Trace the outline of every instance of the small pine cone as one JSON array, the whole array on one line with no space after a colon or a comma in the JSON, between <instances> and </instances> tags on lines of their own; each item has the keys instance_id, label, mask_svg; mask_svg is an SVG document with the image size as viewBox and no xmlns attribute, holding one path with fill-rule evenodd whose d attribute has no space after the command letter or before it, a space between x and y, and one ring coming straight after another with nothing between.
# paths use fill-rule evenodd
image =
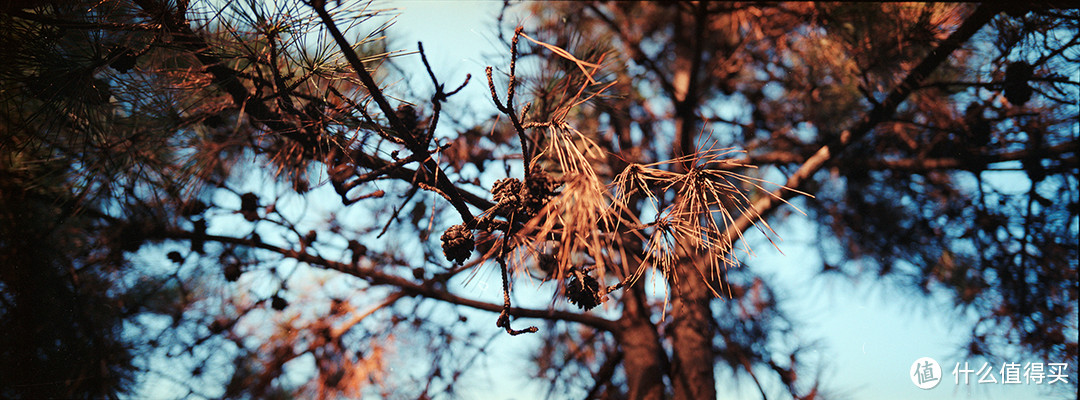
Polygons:
<instances>
[{"instance_id":1,"label":"small pine cone","mask_svg":"<svg viewBox=\"0 0 1080 400\"><path fill-rule=\"evenodd\" d=\"M538 213L549 201L556 194L555 190L558 185L554 178L542 171L537 171L530 174L525 183L526 188L522 207L527 214L534 215Z\"/></svg>"},{"instance_id":2,"label":"small pine cone","mask_svg":"<svg viewBox=\"0 0 1080 400\"><path fill-rule=\"evenodd\" d=\"M225 279L229 282L233 282L237 281L240 277L243 271L238 263L230 263L224 266L223 272Z\"/></svg>"},{"instance_id":3,"label":"small pine cone","mask_svg":"<svg viewBox=\"0 0 1080 400\"><path fill-rule=\"evenodd\" d=\"M475 244L473 238L473 233L462 224L458 224L450 227L441 237L444 254L448 261L454 262L458 264L462 264L470 257Z\"/></svg>"},{"instance_id":4,"label":"small pine cone","mask_svg":"<svg viewBox=\"0 0 1080 400\"><path fill-rule=\"evenodd\" d=\"M259 200L257 195L253 193L249 192L240 196L241 200L241 211L254 211L258 208L258 204Z\"/></svg>"},{"instance_id":5,"label":"small pine cone","mask_svg":"<svg viewBox=\"0 0 1080 400\"><path fill-rule=\"evenodd\" d=\"M548 196L552 196L556 194L555 190L559 183L549 174L540 170L538 170L531 173L527 179L527 182L530 192Z\"/></svg>"},{"instance_id":6,"label":"small pine cone","mask_svg":"<svg viewBox=\"0 0 1080 400\"><path fill-rule=\"evenodd\" d=\"M1007 66L1006 70L1005 83L1007 84L1014 84L1024 82L1026 82L1031 79L1034 73L1034 67L1025 61L1016 61Z\"/></svg>"},{"instance_id":7,"label":"small pine cone","mask_svg":"<svg viewBox=\"0 0 1080 400\"><path fill-rule=\"evenodd\" d=\"M418 112L412 105L406 104L402 104L397 108L396 113L397 117L402 121L411 134L418 126L419 120Z\"/></svg>"},{"instance_id":8,"label":"small pine cone","mask_svg":"<svg viewBox=\"0 0 1080 400\"><path fill-rule=\"evenodd\" d=\"M599 282L594 278L588 275L582 274L583 279L579 279L577 273L572 273L567 280L566 287L566 294L567 298L570 302L587 311L597 306L600 302L599 293Z\"/></svg>"},{"instance_id":9,"label":"small pine cone","mask_svg":"<svg viewBox=\"0 0 1080 400\"><path fill-rule=\"evenodd\" d=\"M277 311L282 311L288 306L288 302L277 294L276 294L271 297L271 308Z\"/></svg>"},{"instance_id":10,"label":"small pine cone","mask_svg":"<svg viewBox=\"0 0 1080 400\"><path fill-rule=\"evenodd\" d=\"M516 207L520 204L522 190L524 186L522 182L515 178L504 178L494 182L491 192L494 196L494 200L498 203Z\"/></svg>"},{"instance_id":11,"label":"small pine cone","mask_svg":"<svg viewBox=\"0 0 1080 400\"><path fill-rule=\"evenodd\" d=\"M242 195L241 198L241 207L240 211L241 213L247 221L252 222L258 220L259 216L257 210L259 201L256 194L250 192Z\"/></svg>"},{"instance_id":12,"label":"small pine cone","mask_svg":"<svg viewBox=\"0 0 1080 400\"><path fill-rule=\"evenodd\" d=\"M404 104L399 106L395 113L408 130L409 131L401 133L404 135L409 135L416 140L422 142L426 139L425 135L426 133L422 125L423 125L418 112L412 105Z\"/></svg>"},{"instance_id":13,"label":"small pine cone","mask_svg":"<svg viewBox=\"0 0 1080 400\"><path fill-rule=\"evenodd\" d=\"M554 276L558 267L558 261L553 255L549 254L542 253L538 255L536 263L538 269L544 272L548 276Z\"/></svg>"},{"instance_id":14,"label":"small pine cone","mask_svg":"<svg viewBox=\"0 0 1080 400\"><path fill-rule=\"evenodd\" d=\"M204 212L209 208L205 203L199 200L193 200L183 204L180 209L181 215L185 217L190 217L202 214Z\"/></svg>"},{"instance_id":15,"label":"small pine cone","mask_svg":"<svg viewBox=\"0 0 1080 400\"><path fill-rule=\"evenodd\" d=\"M1009 103L1018 106L1022 105L1030 100L1033 90L1028 81L1032 78L1034 71L1034 67L1026 62L1020 61L1011 64L1006 68L1004 86L1004 94Z\"/></svg>"}]
</instances>

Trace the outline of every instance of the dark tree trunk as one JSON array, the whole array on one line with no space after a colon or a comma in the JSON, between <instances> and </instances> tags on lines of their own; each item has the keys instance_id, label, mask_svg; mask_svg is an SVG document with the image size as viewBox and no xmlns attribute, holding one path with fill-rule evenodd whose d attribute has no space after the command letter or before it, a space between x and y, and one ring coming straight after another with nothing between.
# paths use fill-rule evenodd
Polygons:
<instances>
[{"instance_id":1,"label":"dark tree trunk","mask_svg":"<svg viewBox=\"0 0 1080 400\"><path fill-rule=\"evenodd\" d=\"M714 334L711 318L709 304L713 296L695 268L695 263L701 263L700 259L683 261L677 268L679 276L685 278L673 285L672 320L668 330L672 341L671 382L675 400L716 399L716 394L713 364L712 338Z\"/></svg>"},{"instance_id":2,"label":"dark tree trunk","mask_svg":"<svg viewBox=\"0 0 1080 400\"><path fill-rule=\"evenodd\" d=\"M624 309L617 338L624 355L623 364L629 389L629 399L636 400L640 399L655 400L664 399L664 388L663 377L668 371L668 364L665 351L661 346L657 330L649 318L649 309L644 303L644 292L641 284L628 289L623 297Z\"/></svg>"}]
</instances>

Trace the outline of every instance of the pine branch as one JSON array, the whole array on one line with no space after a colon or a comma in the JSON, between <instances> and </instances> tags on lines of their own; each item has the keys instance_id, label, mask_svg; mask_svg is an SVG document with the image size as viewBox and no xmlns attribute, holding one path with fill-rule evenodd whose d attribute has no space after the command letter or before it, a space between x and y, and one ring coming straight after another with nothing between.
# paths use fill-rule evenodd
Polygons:
<instances>
[{"instance_id":1,"label":"pine branch","mask_svg":"<svg viewBox=\"0 0 1080 400\"><path fill-rule=\"evenodd\" d=\"M207 235L181 230L168 230L161 234L161 239L176 239L185 240L198 239L266 250L298 261L336 271L362 279L372 285L383 285L397 287L404 295L423 297L457 305L498 313L504 312L504 305L489 303L458 296L439 288L435 284L439 278L429 279L420 284L405 278L380 271L376 269L331 260L304 252L277 246L257 240L216 235ZM615 332L619 329L617 322L591 315L550 309L546 310L511 307L506 311L518 318L533 318L580 323L604 331Z\"/></svg>"},{"instance_id":2,"label":"pine branch","mask_svg":"<svg viewBox=\"0 0 1080 400\"><path fill-rule=\"evenodd\" d=\"M840 136L814 153L785 183L786 188L799 189L831 160L839 156L852 142L861 138L867 134L878 124L891 117L902 102L915 90L921 87L922 82L952 54L995 16L998 10L992 6L980 5L957 29L915 67L900 84L891 91L882 102L869 111L866 115L849 130L844 131ZM737 237L747 230L757 219L770 212L784 200L791 198L795 193L784 189L774 191L772 196L764 196L755 201L750 212L743 213L735 223L728 226L725 233L729 237Z\"/></svg>"},{"instance_id":3,"label":"pine branch","mask_svg":"<svg viewBox=\"0 0 1080 400\"><path fill-rule=\"evenodd\" d=\"M411 130L406 125L397 115L384 94L365 67L362 61L337 26L333 18L327 11L323 1L314 1L309 3L320 17L325 27L337 43L340 50L371 96L391 125L406 143L406 147L415 154L430 154L427 143L422 143L410 134ZM474 217L455 185L448 178L434 160L429 158L421 164L427 173L433 175L434 186L449 198L451 203L461 216L464 222L469 223L473 221Z\"/></svg>"},{"instance_id":4,"label":"pine branch","mask_svg":"<svg viewBox=\"0 0 1080 400\"><path fill-rule=\"evenodd\" d=\"M1031 158L1062 160L1068 165L1076 166L1076 158L1061 158L1061 156L1080 151L1080 142L1072 141L1039 150L1027 149L991 154L974 154L964 157L882 159L830 159L823 165L828 166L844 165L850 168L869 170L893 170L915 172L926 172L942 170L968 170L975 171L985 169L992 164L1010 161L1020 161ZM732 170L743 168L747 165L759 166L773 164L802 164L807 162L810 157L793 151L774 151L763 154L732 160L732 163L710 165L709 169Z\"/></svg>"}]
</instances>

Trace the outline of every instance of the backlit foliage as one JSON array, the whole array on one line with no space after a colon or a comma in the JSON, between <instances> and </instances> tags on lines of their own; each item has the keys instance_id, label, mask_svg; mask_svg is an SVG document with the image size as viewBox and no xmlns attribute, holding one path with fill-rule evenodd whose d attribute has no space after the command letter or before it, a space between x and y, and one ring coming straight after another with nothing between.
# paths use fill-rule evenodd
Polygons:
<instances>
[{"instance_id":1,"label":"backlit foliage","mask_svg":"<svg viewBox=\"0 0 1080 400\"><path fill-rule=\"evenodd\" d=\"M821 260L800 265L830 277L871 280L913 302L949 298L952 313L977 316L966 349L972 357L1018 356L1077 365L1077 81L1079 15L1073 10L990 5L886 3L542 2L505 5L491 50L505 58L462 78L448 75L453 66L430 64L422 44L390 49L386 31L396 11L377 1L94 0L90 1L8 1L0 9L0 331L0 397L411 398L491 397L487 382L515 373L554 398L715 398L734 379L769 397L815 398L830 395L829 370L808 355L825 353L800 336L798 320L787 315L773 278L761 272L757 252L788 249L778 232L809 225ZM489 107L464 106L462 88L484 86Z\"/></svg>"}]
</instances>

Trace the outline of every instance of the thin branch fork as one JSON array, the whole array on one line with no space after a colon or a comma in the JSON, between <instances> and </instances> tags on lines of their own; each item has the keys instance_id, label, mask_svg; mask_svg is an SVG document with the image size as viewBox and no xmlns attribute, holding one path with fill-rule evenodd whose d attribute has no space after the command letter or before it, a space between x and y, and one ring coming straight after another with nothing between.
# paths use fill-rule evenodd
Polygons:
<instances>
[{"instance_id":1,"label":"thin branch fork","mask_svg":"<svg viewBox=\"0 0 1080 400\"><path fill-rule=\"evenodd\" d=\"M337 43L339 48L392 127L406 143L406 147L412 152L430 155L427 144L421 142L411 134L407 126L397 115L384 94L365 67L362 61L337 26L333 18L327 11L325 7L325 1L319 0L308 3L316 12L331 35ZM456 187L448 178L434 160L429 158L421 164L423 169L430 174L434 182L434 186L447 196L451 203L465 222L471 222L474 218L466 203Z\"/></svg>"},{"instance_id":2,"label":"thin branch fork","mask_svg":"<svg viewBox=\"0 0 1080 400\"><path fill-rule=\"evenodd\" d=\"M436 89L436 93L432 95L431 101L433 109L432 120L428 123L427 132L422 140L426 143L430 142L434 136L435 131L441 111L442 105L449 97L459 92L468 84L471 79L471 74L467 74L463 83L455 89L449 92L445 92L445 85L439 83L434 73L426 56L422 43L418 42L418 50L426 70Z\"/></svg>"},{"instance_id":3,"label":"thin branch fork","mask_svg":"<svg viewBox=\"0 0 1080 400\"><path fill-rule=\"evenodd\" d=\"M508 296L506 270L503 264L504 302L502 306L459 297L445 291L435 290L431 285L419 285L402 278L353 265L335 262L303 252L281 248L261 242L222 236L213 236L188 232L172 233L177 238L208 240L244 245L273 251L288 257L362 278L373 284L384 284L399 287L406 294L417 295L484 310L500 312L498 324L512 334L537 331L535 327L516 332L509 327L509 315L581 322L599 329L612 331L617 328L614 322L592 316L561 312L524 309L511 307ZM364 85L406 145L414 155L424 154L425 160L421 164L425 174L433 173L438 191L450 200L467 224L474 220L461 194L431 158L426 145L417 141L391 107L381 91L326 11L324 2L318 1L311 4L323 20ZM215 83L229 93L233 100L260 122L292 139L304 141L297 128L283 121L280 115L252 96L245 86L236 79L236 72L224 66L217 58L205 53L208 45L191 31L190 27L176 20L168 20L170 30L183 33L180 37L180 43L192 51L213 76ZM392 164L376 157L360 153L357 162L372 168L381 168ZM423 170L407 171L401 166L389 170L386 174L411 181ZM152 10L156 6L149 0L137 0L143 9ZM491 204L484 199L475 198L473 204Z\"/></svg>"},{"instance_id":4,"label":"thin branch fork","mask_svg":"<svg viewBox=\"0 0 1080 400\"><path fill-rule=\"evenodd\" d=\"M493 79L493 68L490 66L486 67L485 72L491 96L494 103L499 111L508 116L518 136L522 149L524 173L525 178L531 176L531 166L535 150L530 148L528 139L522 121L529 107L526 104L525 109L522 113L521 118L518 117L513 103L516 90L516 60L518 56L518 45L519 37L523 35L523 27L519 26L516 30L511 42L511 54L508 89L505 104L499 100Z\"/></svg>"}]
</instances>

